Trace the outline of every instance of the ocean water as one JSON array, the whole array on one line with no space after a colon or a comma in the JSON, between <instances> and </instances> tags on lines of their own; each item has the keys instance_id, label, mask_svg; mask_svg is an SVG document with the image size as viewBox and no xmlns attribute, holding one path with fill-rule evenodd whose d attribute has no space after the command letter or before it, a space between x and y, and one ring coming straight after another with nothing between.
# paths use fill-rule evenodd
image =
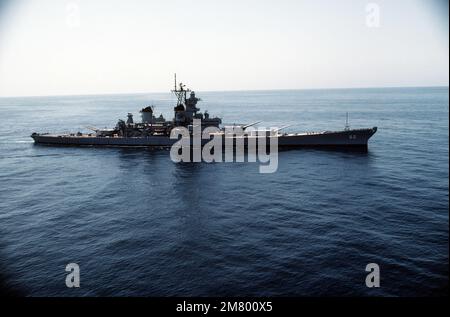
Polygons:
<instances>
[{"instance_id":1,"label":"ocean water","mask_svg":"<svg viewBox=\"0 0 450 317\"><path fill-rule=\"evenodd\" d=\"M342 129L345 124L345 113L349 112L351 126L355 128L378 126L378 131L369 142L369 151L365 153L305 149L280 152L278 171L272 174L259 174L257 163L176 164L171 161L167 150L108 148L53 147L34 145L29 135L33 132L61 132L85 130L84 125L111 126L131 111L138 120L138 109L153 103L157 111L171 119L175 99L169 94L151 94L12 98L0 98L0 274L4 288L26 296L409 296L442 295L448 293L449 117L449 88L376 89L228 92L197 92L202 99L199 107L223 118L225 123L250 123L261 119L266 127L296 124L287 130L305 131ZM81 288L67 288L65 265L72 262L80 264ZM367 263L378 263L381 275L381 288L368 288L365 284Z\"/></svg>"}]
</instances>

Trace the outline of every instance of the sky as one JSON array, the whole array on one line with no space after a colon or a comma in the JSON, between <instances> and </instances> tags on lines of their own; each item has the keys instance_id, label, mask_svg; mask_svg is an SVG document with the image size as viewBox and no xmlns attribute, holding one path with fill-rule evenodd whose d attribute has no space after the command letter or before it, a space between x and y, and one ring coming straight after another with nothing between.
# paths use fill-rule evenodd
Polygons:
<instances>
[{"instance_id":1,"label":"sky","mask_svg":"<svg viewBox=\"0 0 450 317\"><path fill-rule=\"evenodd\" d=\"M127 0L20 0L10 1L0 0L0 96L72 95L83 94L155 92L169 91L173 86L173 74L190 87L202 91L382 87L427 86L449 86L448 2L435 0L378 0L374 1L354 0L221 0Z\"/></svg>"}]
</instances>

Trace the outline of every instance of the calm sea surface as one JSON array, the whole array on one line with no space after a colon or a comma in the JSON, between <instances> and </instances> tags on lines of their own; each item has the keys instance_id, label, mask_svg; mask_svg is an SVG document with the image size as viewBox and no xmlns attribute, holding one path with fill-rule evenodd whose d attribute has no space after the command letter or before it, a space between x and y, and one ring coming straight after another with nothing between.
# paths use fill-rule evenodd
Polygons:
<instances>
[{"instance_id":1,"label":"calm sea surface","mask_svg":"<svg viewBox=\"0 0 450 317\"><path fill-rule=\"evenodd\" d=\"M138 109L150 104L156 105L156 113L171 119L175 99L169 94L152 94L13 98L0 98L0 273L5 285L24 295L35 296L128 296L205 296L228 295L267 296L297 295L426 296L448 293L449 119L449 88L409 88L405 89L370 89L238 92L198 92L201 109L222 117L225 123L250 123L261 119L265 127L295 124L290 131L305 131L342 129L345 124L345 112L349 112L351 126L355 128L378 126L378 131L370 141L368 154L306 149L280 152L278 172L271 174L260 174L256 163L175 164L171 161L167 150L109 148L78 148L35 146L29 136L33 132L77 132L87 125L102 127L113 126L130 111L139 119ZM79 263L81 271L81 288L72 290L65 286L65 265L71 262ZM365 286L365 266L372 262L379 264L381 271L381 288L371 290Z\"/></svg>"}]
</instances>

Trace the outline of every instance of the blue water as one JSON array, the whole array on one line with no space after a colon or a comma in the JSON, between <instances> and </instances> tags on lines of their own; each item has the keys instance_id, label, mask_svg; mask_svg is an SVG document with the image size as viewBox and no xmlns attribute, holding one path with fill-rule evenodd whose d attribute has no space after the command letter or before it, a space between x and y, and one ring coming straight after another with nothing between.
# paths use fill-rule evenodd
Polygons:
<instances>
[{"instance_id":1,"label":"blue water","mask_svg":"<svg viewBox=\"0 0 450 317\"><path fill-rule=\"evenodd\" d=\"M170 94L154 94L12 98L0 98L0 265L5 285L26 296L123 296L210 296L221 295L274 296L296 295L417 296L440 295L448 292L449 88L384 89L227 92L199 92L201 109L223 117L225 123L249 123L260 119L266 127L297 124L289 129L299 131L343 129L347 110L353 128L378 126L379 130L370 141L368 153L352 153L306 149L280 152L278 172L271 174L260 174L256 163L175 164L169 158L169 152L144 149L51 147L34 145L29 137L32 132L59 132L83 130L84 125L111 126L132 111L137 119L139 108L152 103L167 117L171 118L174 99ZM79 263L81 272L81 288L72 290L65 286L65 265L71 262ZM381 287L377 289L365 287L365 265L372 262L379 264L381 272Z\"/></svg>"}]
</instances>

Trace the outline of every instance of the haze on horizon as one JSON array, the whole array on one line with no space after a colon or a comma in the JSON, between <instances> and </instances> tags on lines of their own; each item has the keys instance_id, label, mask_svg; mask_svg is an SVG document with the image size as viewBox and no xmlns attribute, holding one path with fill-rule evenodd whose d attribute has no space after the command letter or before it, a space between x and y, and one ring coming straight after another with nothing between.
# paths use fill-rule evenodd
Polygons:
<instances>
[{"instance_id":1,"label":"haze on horizon","mask_svg":"<svg viewBox=\"0 0 450 317\"><path fill-rule=\"evenodd\" d=\"M258 0L227 1L198 0L189 2L178 0L145 1L141 0L120 1L116 0L32 0L0 1L0 96L64 95L114 93L163 92L173 88L173 73L177 73L179 80L198 90L244 90L432 86L448 86L449 77L448 22L448 2L420 0L373 1L355 0L336 1L328 0Z\"/></svg>"}]
</instances>

